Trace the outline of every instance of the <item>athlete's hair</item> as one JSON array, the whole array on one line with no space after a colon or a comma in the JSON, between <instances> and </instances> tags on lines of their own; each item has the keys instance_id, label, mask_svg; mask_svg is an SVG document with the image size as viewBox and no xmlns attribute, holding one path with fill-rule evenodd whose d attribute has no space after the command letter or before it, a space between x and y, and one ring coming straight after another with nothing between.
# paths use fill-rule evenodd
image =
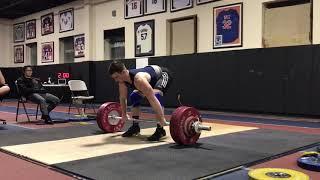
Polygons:
<instances>
[{"instance_id":1,"label":"athlete's hair","mask_svg":"<svg viewBox=\"0 0 320 180\"><path fill-rule=\"evenodd\" d=\"M120 73L127 68L125 66L122 62L118 61L113 61L110 65L108 69L109 74L111 75L117 72L118 73Z\"/></svg>"}]
</instances>

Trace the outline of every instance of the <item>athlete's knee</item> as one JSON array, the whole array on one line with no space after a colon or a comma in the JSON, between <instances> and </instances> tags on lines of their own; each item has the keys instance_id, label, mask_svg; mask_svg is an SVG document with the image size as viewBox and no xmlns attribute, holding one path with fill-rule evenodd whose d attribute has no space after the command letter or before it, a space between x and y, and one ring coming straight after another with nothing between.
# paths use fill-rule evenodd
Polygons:
<instances>
[{"instance_id":1,"label":"athlete's knee","mask_svg":"<svg viewBox=\"0 0 320 180\"><path fill-rule=\"evenodd\" d=\"M139 93L137 91L133 91L130 95L130 99L132 103L133 108L134 107L136 107L140 106L141 102L143 98L143 96Z\"/></svg>"}]
</instances>

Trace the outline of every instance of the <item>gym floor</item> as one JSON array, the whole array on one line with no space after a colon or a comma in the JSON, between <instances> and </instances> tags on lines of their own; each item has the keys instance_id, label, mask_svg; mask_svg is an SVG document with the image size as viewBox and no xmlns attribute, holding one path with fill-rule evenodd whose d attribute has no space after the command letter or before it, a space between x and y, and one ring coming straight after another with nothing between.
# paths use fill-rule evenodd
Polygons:
<instances>
[{"instance_id":1,"label":"gym floor","mask_svg":"<svg viewBox=\"0 0 320 180\"><path fill-rule=\"evenodd\" d=\"M149 142L144 139L154 132L155 124L141 122L142 131L140 136L129 138L121 138L121 132L110 134L103 133L94 120L83 119L74 115L75 109L69 117L67 111L67 105L61 105L52 112L52 118L58 121L53 125L45 125L40 123L32 115L30 123L24 114L19 115L18 122L15 121L17 101L12 100L6 100L0 104L0 118L7 121L7 125L0 125L0 170L0 179L91 179L186 179L196 179L243 180L248 179L248 170L264 167L275 168L287 168L297 170L306 174L312 179L320 179L320 173L302 169L296 165L297 158L305 151L310 151L320 145L319 139L320 131L320 120L308 118L286 117L281 116L245 114L219 112L201 111L205 124L213 127L211 132L202 132L201 136L196 145L188 146L179 146L174 143L167 127L167 137L160 142ZM154 119L152 112L149 108L143 108L142 119ZM27 104L28 112L35 113L37 107L32 104ZM166 110L167 118L170 119L171 110ZM131 123L126 123L126 129Z\"/></svg>"}]
</instances>

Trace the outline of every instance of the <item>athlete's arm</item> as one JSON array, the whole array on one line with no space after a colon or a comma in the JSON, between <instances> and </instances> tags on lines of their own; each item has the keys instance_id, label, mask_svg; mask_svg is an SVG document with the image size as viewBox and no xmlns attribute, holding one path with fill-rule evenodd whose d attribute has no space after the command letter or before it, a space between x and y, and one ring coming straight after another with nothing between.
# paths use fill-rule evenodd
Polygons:
<instances>
[{"instance_id":1,"label":"athlete's arm","mask_svg":"<svg viewBox=\"0 0 320 180\"><path fill-rule=\"evenodd\" d=\"M124 117L127 118L127 95L128 91L126 85L123 83L119 83L119 96L120 94L119 98L121 106L122 114L123 119Z\"/></svg>"},{"instance_id":2,"label":"athlete's arm","mask_svg":"<svg viewBox=\"0 0 320 180\"><path fill-rule=\"evenodd\" d=\"M134 79L134 84L137 89L143 93L143 94L148 100L153 109L156 113L157 117L160 122L162 126L166 125L166 121L164 115L163 110L160 103L154 94L153 89L149 83L146 78L141 75L137 74Z\"/></svg>"}]
</instances>

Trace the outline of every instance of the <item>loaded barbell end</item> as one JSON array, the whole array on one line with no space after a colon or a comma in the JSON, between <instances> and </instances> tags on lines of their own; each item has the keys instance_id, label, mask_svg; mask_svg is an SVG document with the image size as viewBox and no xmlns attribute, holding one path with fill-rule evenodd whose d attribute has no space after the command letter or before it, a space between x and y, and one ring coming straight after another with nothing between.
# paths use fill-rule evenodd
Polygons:
<instances>
[{"instance_id":1,"label":"loaded barbell end","mask_svg":"<svg viewBox=\"0 0 320 180\"><path fill-rule=\"evenodd\" d=\"M202 130L209 131L211 131L211 126L209 126L201 124L201 122L199 121L197 121L192 124L194 125L192 125L195 131L195 132L200 133L201 133Z\"/></svg>"}]
</instances>

